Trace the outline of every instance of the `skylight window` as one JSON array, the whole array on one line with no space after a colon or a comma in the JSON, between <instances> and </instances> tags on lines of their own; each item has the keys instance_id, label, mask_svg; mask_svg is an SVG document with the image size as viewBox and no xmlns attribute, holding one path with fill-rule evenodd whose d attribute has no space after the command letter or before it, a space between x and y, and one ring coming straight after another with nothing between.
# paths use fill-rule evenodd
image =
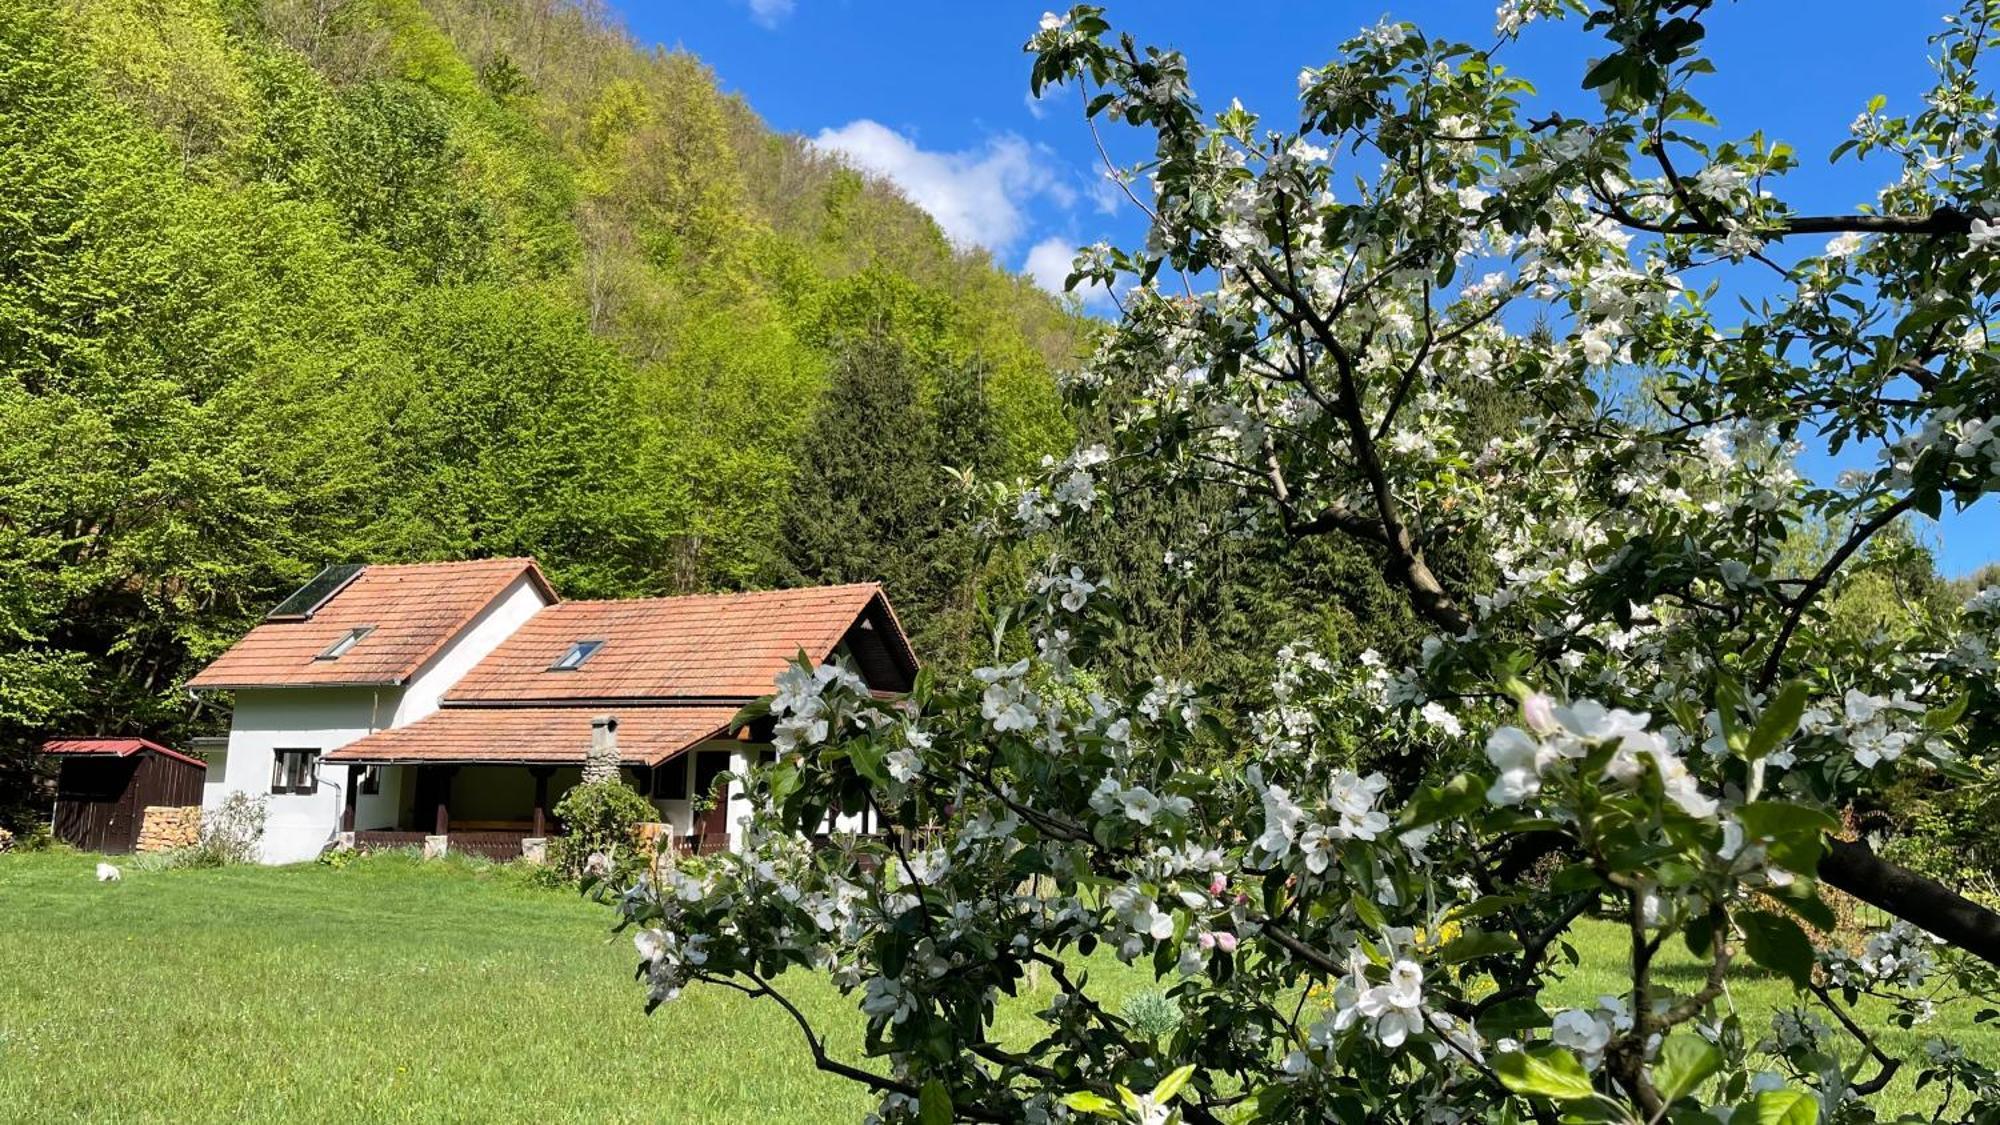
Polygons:
<instances>
[{"instance_id":1,"label":"skylight window","mask_svg":"<svg viewBox=\"0 0 2000 1125\"><path fill-rule=\"evenodd\" d=\"M369 625L351 629L337 639L320 652L315 659L323 661L330 661L338 659L349 651L364 638L375 630L375 626Z\"/></svg>"},{"instance_id":2,"label":"skylight window","mask_svg":"<svg viewBox=\"0 0 2000 1125\"><path fill-rule=\"evenodd\" d=\"M562 657L546 669L553 671L573 671L579 669L605 642L600 639L575 641Z\"/></svg>"}]
</instances>

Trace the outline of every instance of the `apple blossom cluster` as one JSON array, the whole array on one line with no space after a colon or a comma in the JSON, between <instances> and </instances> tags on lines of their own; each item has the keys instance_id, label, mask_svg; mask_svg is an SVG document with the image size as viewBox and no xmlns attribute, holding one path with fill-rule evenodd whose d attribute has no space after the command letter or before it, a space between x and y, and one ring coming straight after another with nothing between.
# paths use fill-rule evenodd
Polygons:
<instances>
[{"instance_id":1,"label":"apple blossom cluster","mask_svg":"<svg viewBox=\"0 0 2000 1125\"><path fill-rule=\"evenodd\" d=\"M1557 1119L1567 1111L1667 1120L1867 1120L1866 1079L1820 1060L1887 1052L1852 1013L1862 992L1993 988L1971 959L1904 920L1842 952L1820 884L1848 808L1876 800L1885 782L1965 768L1972 731L1995 721L2000 595L1979 594L1949 621L1850 630L1826 606L1897 515L1970 502L2000 481L1986 324L2000 238L1981 200L2000 192L1990 95L1973 71L1990 19L1948 25L1931 102L1904 117L1871 105L1852 136L1896 175L1864 222L1802 224L1778 193L1795 159L1783 145L1690 139L1705 4L1616 6L1511 0L1494 13L1502 45L1582 6L1611 45L1585 79L1604 104L1591 118L1525 116L1529 87L1494 53L1385 21L1300 73L1297 126L1274 128L1240 104L1209 114L1194 102L1186 59L1118 38L1093 6L1046 16L1030 41L1036 85L1084 85L1089 111L1151 132L1150 159L1112 173L1152 211L1145 245L1079 257L1081 280L1119 287L1123 317L1064 384L1098 436L1004 495L994 520L1038 563L995 637L992 663L886 702L841 664L787 670L765 712L780 759L748 776L744 849L651 876L623 900L654 1004L704 980L779 999L787 969L822 971L851 998L866 1029L861 1054L814 1061L874 1090L882 1121L1054 1120L1121 1104L1190 1121ZM1369 550L1422 624L1406 644L1352 654L1277 635L1264 699L1230 714L1181 669L1118 658L1118 590L1070 550L1117 523L1121 498L1141 489L1201 489L1234 509L1160 559L1200 584L1206 538L1346 536ZM1096 956L1149 966L1184 1016L1171 1036L1140 1036L1084 984ZM1555 1005L1547 988L1570 973L1560 951L1596 913L1635 951L1595 1005ZM1727 980L1747 960L1789 983L1797 1003L1757 1042L1736 1027ZM1978 1057L1902 1060L1951 1083L1939 1119L2000 1096ZM1883 466L1828 488L1798 470L1805 448L1840 441L1880 450ZM1795 289L1742 305L1722 279L1772 262ZM1000 1005L1025 1005L1041 1024L1031 1046L994 1033ZM1650 968L1666 948L1696 959L1691 978ZM860 808L884 828L863 836L827 830ZM1797 232L1825 250L1788 266L1777 258Z\"/></svg>"},{"instance_id":2,"label":"apple blossom cluster","mask_svg":"<svg viewBox=\"0 0 2000 1125\"><path fill-rule=\"evenodd\" d=\"M1049 531L1066 510L1089 512L1096 503L1098 496L1094 471L1111 457L1104 445L1094 445L1075 452L1059 462L1052 457L1044 458L1043 471L1049 482L1048 487L1030 486L1020 489L1014 505L1014 516L1020 528L1030 532Z\"/></svg>"},{"instance_id":3,"label":"apple blossom cluster","mask_svg":"<svg viewBox=\"0 0 2000 1125\"><path fill-rule=\"evenodd\" d=\"M790 752L827 741L833 716L826 702L828 688L843 688L850 692L866 693L866 684L852 669L843 664L822 664L815 668L789 667L776 678L776 692L770 704L770 712L776 719L773 741L782 752Z\"/></svg>"},{"instance_id":4,"label":"apple blossom cluster","mask_svg":"<svg viewBox=\"0 0 2000 1125\"><path fill-rule=\"evenodd\" d=\"M1560 770L1570 769L1602 747L1611 751L1600 766L1603 779L1630 787L1655 778L1665 796L1689 816L1708 819L1717 813L1718 801L1703 792L1698 779L1663 737L1649 730L1650 715L1611 708L1587 699L1560 707L1539 694L1526 698L1522 709L1529 729L1507 726L1495 730L1486 741L1486 757L1501 772L1487 791L1487 799L1497 805L1520 805L1540 793L1545 778Z\"/></svg>"},{"instance_id":5,"label":"apple blossom cluster","mask_svg":"<svg viewBox=\"0 0 2000 1125\"><path fill-rule=\"evenodd\" d=\"M1825 951L1821 958L1827 978L1835 985L1870 990L1882 984L1914 989L1925 985L1938 969L1935 937L1899 920L1887 928L1870 934L1856 953L1834 950Z\"/></svg>"}]
</instances>

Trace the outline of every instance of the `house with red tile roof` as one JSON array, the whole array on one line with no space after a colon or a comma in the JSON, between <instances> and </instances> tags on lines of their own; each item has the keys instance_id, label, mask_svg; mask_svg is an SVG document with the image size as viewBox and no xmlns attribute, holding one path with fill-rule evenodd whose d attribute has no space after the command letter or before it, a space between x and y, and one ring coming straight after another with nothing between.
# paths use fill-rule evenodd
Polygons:
<instances>
[{"instance_id":1,"label":"house with red tile roof","mask_svg":"<svg viewBox=\"0 0 2000 1125\"><path fill-rule=\"evenodd\" d=\"M733 725L742 706L770 692L776 675L802 651L817 662L843 657L880 693L908 691L918 662L878 584L609 601L562 601L531 558L464 562L329 567L188 683L195 693L227 693L234 709L226 746L212 752L205 804L216 805L236 791L269 796L264 859L275 864L310 859L335 843L445 847L503 857L521 855L523 843L560 830L549 810L578 779L593 745L616 751L624 774L689 848L713 850L730 846L739 834L740 787L725 778L769 754L768 730Z\"/></svg>"}]
</instances>

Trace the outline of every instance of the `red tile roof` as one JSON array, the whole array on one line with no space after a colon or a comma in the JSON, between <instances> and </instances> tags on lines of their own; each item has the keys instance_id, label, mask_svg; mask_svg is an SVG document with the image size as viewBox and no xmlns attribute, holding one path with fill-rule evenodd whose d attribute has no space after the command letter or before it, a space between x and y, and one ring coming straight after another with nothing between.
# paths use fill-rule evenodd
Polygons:
<instances>
[{"instance_id":1,"label":"red tile roof","mask_svg":"<svg viewBox=\"0 0 2000 1125\"><path fill-rule=\"evenodd\" d=\"M81 737L49 740L41 748L43 753L58 756L95 755L109 755L123 758L144 750L149 750L179 761L205 769L207 764L200 760L144 738Z\"/></svg>"},{"instance_id":2,"label":"red tile roof","mask_svg":"<svg viewBox=\"0 0 2000 1125\"><path fill-rule=\"evenodd\" d=\"M723 736L739 708L732 704L719 706L589 707L447 707L409 725L380 731L328 753L325 761L353 763L441 762L450 763L582 764L591 743L592 719L607 712L619 720L616 735L622 761L655 765L702 741Z\"/></svg>"},{"instance_id":3,"label":"red tile roof","mask_svg":"<svg viewBox=\"0 0 2000 1125\"><path fill-rule=\"evenodd\" d=\"M824 660L878 601L881 612L870 615L893 652L913 671L916 660L877 583L716 595L562 603L536 614L446 693L446 703L607 700L746 700L771 693L775 676L803 649L814 660ZM549 671L577 640L602 640L604 644L575 671Z\"/></svg>"},{"instance_id":4,"label":"red tile roof","mask_svg":"<svg viewBox=\"0 0 2000 1125\"><path fill-rule=\"evenodd\" d=\"M273 686L395 685L404 682L524 572L550 602L556 596L532 559L515 558L478 561L369 566L306 621L265 621L188 682L189 689L206 690ZM317 655L351 630L370 625L374 628L349 651L334 660L316 660Z\"/></svg>"}]
</instances>

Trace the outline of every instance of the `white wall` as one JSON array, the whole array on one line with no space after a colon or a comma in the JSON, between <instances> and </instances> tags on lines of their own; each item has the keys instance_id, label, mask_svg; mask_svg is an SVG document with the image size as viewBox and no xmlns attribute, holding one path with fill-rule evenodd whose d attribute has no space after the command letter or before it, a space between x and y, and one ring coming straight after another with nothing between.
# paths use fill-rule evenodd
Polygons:
<instances>
[{"instance_id":1,"label":"white wall","mask_svg":"<svg viewBox=\"0 0 2000 1125\"><path fill-rule=\"evenodd\" d=\"M386 725L403 726L436 711L444 694L518 628L547 604L538 588L525 572L490 603L453 641L444 646L406 682L399 705Z\"/></svg>"},{"instance_id":2,"label":"white wall","mask_svg":"<svg viewBox=\"0 0 2000 1125\"><path fill-rule=\"evenodd\" d=\"M202 805L205 809L219 804L227 789L225 782L228 740L226 736L220 738L208 737L199 737L192 740L191 746L203 759L207 766L204 776Z\"/></svg>"},{"instance_id":3,"label":"white wall","mask_svg":"<svg viewBox=\"0 0 2000 1125\"><path fill-rule=\"evenodd\" d=\"M215 807L231 790L269 796L269 812L262 850L264 863L287 863L314 859L339 832L349 774L345 765L321 764L317 791L311 795L270 794L275 750L312 748L323 755L375 731L408 724L436 711L446 691L545 604L542 594L524 573L401 687L363 688L300 687L238 690L221 783L212 767L204 792L204 807ZM357 797L356 828L394 827L410 770L386 769L380 793Z\"/></svg>"},{"instance_id":4,"label":"white wall","mask_svg":"<svg viewBox=\"0 0 2000 1125\"><path fill-rule=\"evenodd\" d=\"M276 749L312 749L324 754L382 728L396 709L402 689L390 688L301 688L237 690L222 788L206 786L203 804L212 808L230 790L268 796L268 815L261 853L265 863L287 863L313 859L335 837L344 805L347 769L322 763L317 791L311 795L270 794ZM385 810L390 821L394 816L391 787L385 784L382 795L359 797L357 823L367 823Z\"/></svg>"}]
</instances>

